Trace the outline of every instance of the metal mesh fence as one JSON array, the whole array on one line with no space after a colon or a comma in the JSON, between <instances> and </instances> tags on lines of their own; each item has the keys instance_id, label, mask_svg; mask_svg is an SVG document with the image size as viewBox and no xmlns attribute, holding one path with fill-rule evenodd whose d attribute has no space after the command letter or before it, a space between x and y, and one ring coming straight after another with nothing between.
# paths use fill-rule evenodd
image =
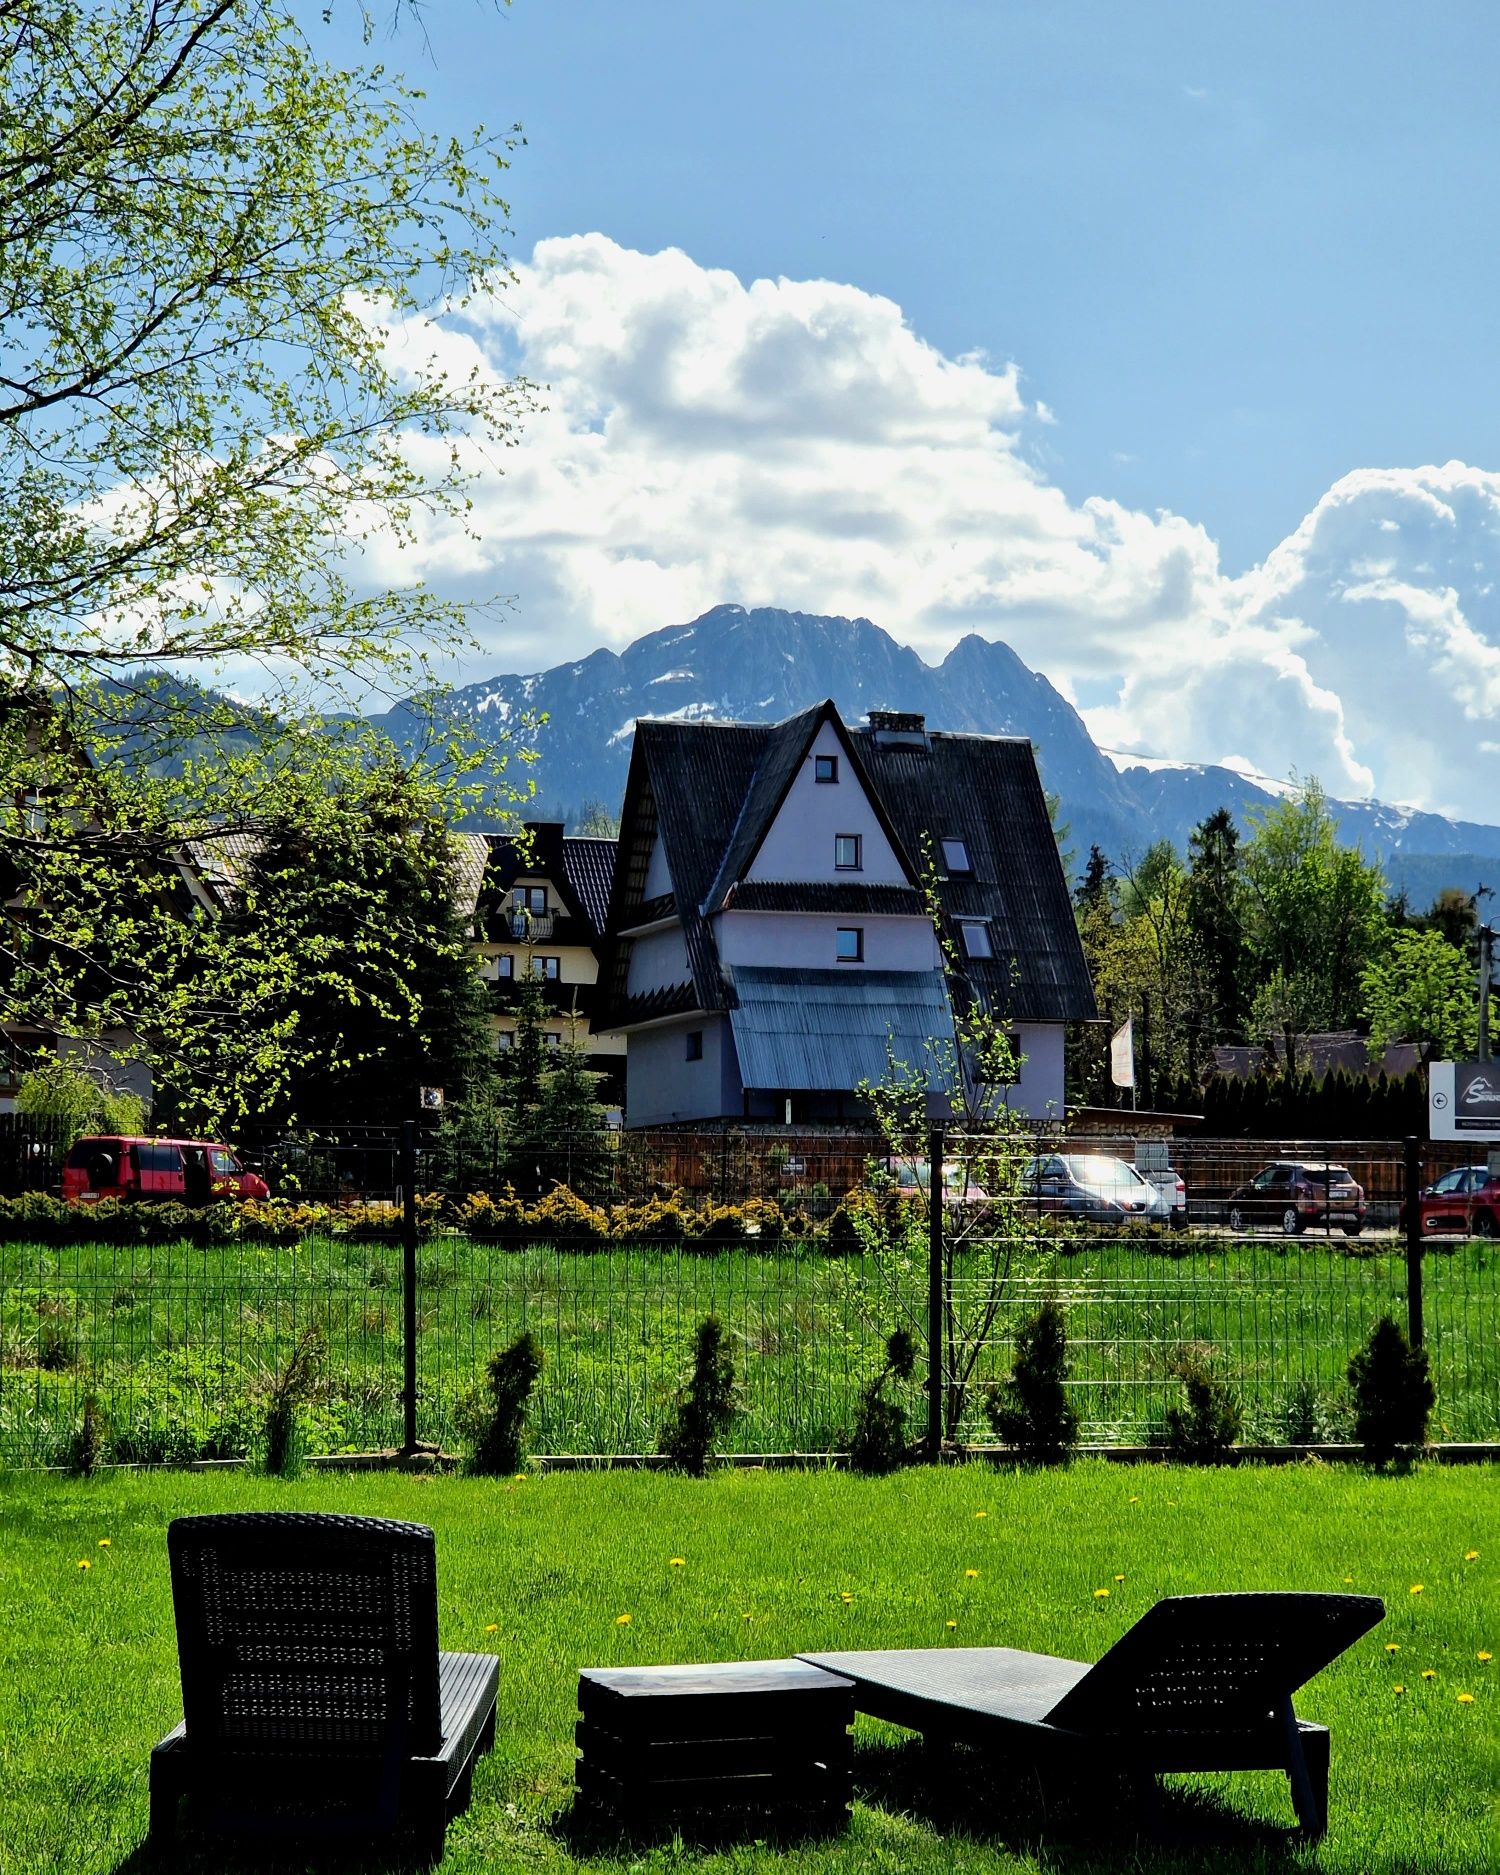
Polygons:
<instances>
[{"instance_id":1,"label":"metal mesh fence","mask_svg":"<svg viewBox=\"0 0 1500 1875\"><path fill-rule=\"evenodd\" d=\"M430 1131L416 1150L420 1235L415 1258L416 1433L454 1450L461 1404L494 1352L528 1329L542 1344L546 1365L531 1408L530 1448L542 1454L651 1452L704 1315L719 1315L735 1356L741 1410L724 1449L747 1453L841 1451L894 1327L927 1344L932 1176L941 1182L945 1378L967 1381L947 1429L964 1442L989 1440L982 1389L1010 1370L1016 1329L1048 1298L1065 1312L1072 1395L1086 1442L1134 1443L1157 1436L1191 1366L1205 1367L1236 1394L1246 1441L1339 1441L1353 1436L1347 1364L1383 1313L1405 1324L1412 1292L1399 1144L1176 1141L1151 1149L1142 1210L1094 1203L1075 1163L1049 1178L1049 1161L1116 1161L1120 1188L1140 1196L1135 1139L950 1139L936 1167L923 1140L889 1153L867 1135L629 1134L561 1144L520 1167ZM12 1125L0 1140L0 1171L9 1187L0 1242L0 1463L64 1463L89 1397L95 1398L115 1461L168 1461L255 1453L270 1385L309 1330L323 1346L322 1373L300 1413L308 1449L334 1452L393 1448L403 1440L405 1277L401 1141L394 1134L248 1144L280 1195L272 1205L39 1204L13 1195L40 1164L59 1172L63 1154ZM1473 1204L1451 1217L1433 1209L1420 1260L1421 1316L1438 1397L1431 1431L1440 1440L1500 1438L1500 1245ZM927 1412L922 1363L912 1383L893 1389L919 1439ZM1423 1147L1421 1186L1466 1161L1460 1152ZM558 1194L570 1167L581 1202Z\"/></svg>"}]
</instances>

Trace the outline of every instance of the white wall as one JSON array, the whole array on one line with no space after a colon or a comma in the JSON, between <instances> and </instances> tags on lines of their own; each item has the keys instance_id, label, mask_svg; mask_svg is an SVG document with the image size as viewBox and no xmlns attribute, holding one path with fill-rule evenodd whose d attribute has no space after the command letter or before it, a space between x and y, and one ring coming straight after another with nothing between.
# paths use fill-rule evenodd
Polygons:
<instances>
[{"instance_id":1,"label":"white wall","mask_svg":"<svg viewBox=\"0 0 1500 1875\"><path fill-rule=\"evenodd\" d=\"M743 1096L727 1017L705 1016L631 1032L626 1059L625 1124L630 1127L646 1127L678 1121L740 1116ZM703 1056L695 1062L686 1060L686 1036L695 1029L703 1034Z\"/></svg>"},{"instance_id":2,"label":"white wall","mask_svg":"<svg viewBox=\"0 0 1500 1875\"><path fill-rule=\"evenodd\" d=\"M626 991L628 995L643 993L654 988L679 984L691 979L683 933L679 926L630 940L630 947Z\"/></svg>"},{"instance_id":3,"label":"white wall","mask_svg":"<svg viewBox=\"0 0 1500 1875\"><path fill-rule=\"evenodd\" d=\"M1065 1024L1020 1022L1014 1025L1023 1059L1019 1080L1010 1092L1009 1108L1038 1120L1061 1119L1064 1111L1065 1087L1064 1055Z\"/></svg>"},{"instance_id":4,"label":"white wall","mask_svg":"<svg viewBox=\"0 0 1500 1875\"><path fill-rule=\"evenodd\" d=\"M732 910L718 915L711 921L721 960L726 963L857 971L862 969L935 970L939 963L937 941L931 925L925 918L828 914L738 912ZM839 963L835 954L835 931L844 925L863 928L865 953L862 964Z\"/></svg>"},{"instance_id":5,"label":"white wall","mask_svg":"<svg viewBox=\"0 0 1500 1875\"><path fill-rule=\"evenodd\" d=\"M906 884L905 876L831 724L823 724L791 787L745 878L764 881L839 880L886 884ZM862 868L857 872L835 870L833 841L838 833L856 834L862 838ZM816 783L814 757L819 754L837 756L839 780L835 783Z\"/></svg>"},{"instance_id":6,"label":"white wall","mask_svg":"<svg viewBox=\"0 0 1500 1875\"><path fill-rule=\"evenodd\" d=\"M654 839L648 863L642 896L649 899L669 892L673 889L662 840L658 833Z\"/></svg>"}]
</instances>

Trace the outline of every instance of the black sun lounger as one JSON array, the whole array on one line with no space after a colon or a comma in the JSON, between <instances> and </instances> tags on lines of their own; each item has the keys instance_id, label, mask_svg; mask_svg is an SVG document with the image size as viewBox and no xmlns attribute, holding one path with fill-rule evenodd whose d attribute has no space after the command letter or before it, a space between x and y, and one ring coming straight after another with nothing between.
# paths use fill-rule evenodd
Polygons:
<instances>
[{"instance_id":1,"label":"black sun lounger","mask_svg":"<svg viewBox=\"0 0 1500 1875\"><path fill-rule=\"evenodd\" d=\"M1176 1771L1280 1769L1287 1773L1298 1821L1313 1836L1326 1829L1330 1740L1327 1728L1296 1718L1291 1694L1382 1619L1385 1607L1379 1598L1317 1593L1270 1592L1176 1597L1157 1602L1095 1665L1004 1648L952 1648L809 1654L799 1657L854 1682L856 1710L927 1735L1080 1767L1095 1759L1140 1774Z\"/></svg>"},{"instance_id":2,"label":"black sun lounger","mask_svg":"<svg viewBox=\"0 0 1500 1875\"><path fill-rule=\"evenodd\" d=\"M354 1516L275 1512L182 1517L169 1525L168 1544L185 1719L154 1747L150 1766L152 1845L171 1839L179 1798L191 1794L199 1821L221 1830L302 1840L329 1840L399 1829L412 1831L429 1860L442 1859L447 1818L468 1801L474 1759L494 1741L499 1661L493 1654L439 1653L434 1535L426 1526Z\"/></svg>"}]
</instances>

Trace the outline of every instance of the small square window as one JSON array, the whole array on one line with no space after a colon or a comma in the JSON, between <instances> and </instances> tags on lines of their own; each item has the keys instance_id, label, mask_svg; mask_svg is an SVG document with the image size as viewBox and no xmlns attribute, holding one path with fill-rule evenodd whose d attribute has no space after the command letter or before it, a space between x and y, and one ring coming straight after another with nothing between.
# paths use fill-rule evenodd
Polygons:
<instances>
[{"instance_id":1,"label":"small square window","mask_svg":"<svg viewBox=\"0 0 1500 1875\"><path fill-rule=\"evenodd\" d=\"M512 953L502 953L495 958L495 973L498 980L513 980L515 973L515 960Z\"/></svg>"},{"instance_id":2,"label":"small square window","mask_svg":"<svg viewBox=\"0 0 1500 1875\"><path fill-rule=\"evenodd\" d=\"M989 927L987 922L975 920L960 921L959 926L966 954L973 959L987 959L994 956Z\"/></svg>"},{"instance_id":3,"label":"small square window","mask_svg":"<svg viewBox=\"0 0 1500 1875\"><path fill-rule=\"evenodd\" d=\"M494 1039L494 1045L497 1053L507 1052L512 1048L514 1041L513 1031L503 1030L495 1032Z\"/></svg>"},{"instance_id":4,"label":"small square window","mask_svg":"<svg viewBox=\"0 0 1500 1875\"><path fill-rule=\"evenodd\" d=\"M544 1042L547 1049L554 1051L561 1046L561 1033L556 1031L544 1031Z\"/></svg>"},{"instance_id":5,"label":"small square window","mask_svg":"<svg viewBox=\"0 0 1500 1875\"><path fill-rule=\"evenodd\" d=\"M972 871L965 840L958 838L944 838L941 842L944 864L949 874L959 873L966 874Z\"/></svg>"},{"instance_id":6,"label":"small square window","mask_svg":"<svg viewBox=\"0 0 1500 1875\"><path fill-rule=\"evenodd\" d=\"M862 836L853 834L836 834L835 839L835 869L846 870L860 870L862 866Z\"/></svg>"},{"instance_id":7,"label":"small square window","mask_svg":"<svg viewBox=\"0 0 1500 1875\"><path fill-rule=\"evenodd\" d=\"M815 755L815 782L820 783L837 783L839 778L839 768L838 757L833 755Z\"/></svg>"},{"instance_id":8,"label":"small square window","mask_svg":"<svg viewBox=\"0 0 1500 1875\"><path fill-rule=\"evenodd\" d=\"M703 1031L688 1031L685 1037L685 1057L687 1061L700 1061L703 1057Z\"/></svg>"},{"instance_id":9,"label":"small square window","mask_svg":"<svg viewBox=\"0 0 1500 1875\"><path fill-rule=\"evenodd\" d=\"M836 957L838 961L862 961L864 956L862 927L838 928L836 932Z\"/></svg>"},{"instance_id":10,"label":"small square window","mask_svg":"<svg viewBox=\"0 0 1500 1875\"><path fill-rule=\"evenodd\" d=\"M556 956L538 955L531 960L530 974L539 976L549 981L558 981L560 977L560 958Z\"/></svg>"}]
</instances>

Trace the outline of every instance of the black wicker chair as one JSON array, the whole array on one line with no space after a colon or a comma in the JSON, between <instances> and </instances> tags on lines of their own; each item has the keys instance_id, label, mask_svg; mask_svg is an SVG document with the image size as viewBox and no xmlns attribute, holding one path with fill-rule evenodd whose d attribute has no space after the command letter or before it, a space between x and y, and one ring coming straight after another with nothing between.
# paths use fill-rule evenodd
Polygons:
<instances>
[{"instance_id":1,"label":"black wicker chair","mask_svg":"<svg viewBox=\"0 0 1500 1875\"><path fill-rule=\"evenodd\" d=\"M940 1740L970 1743L1076 1767L1096 1760L1147 1779L1170 1771L1280 1769L1287 1773L1298 1821L1311 1836L1326 1830L1330 1739L1327 1728L1296 1718L1290 1695L1384 1617L1379 1598L1317 1593L1272 1592L1173 1597L1155 1604L1095 1665L997 1647L806 1654L802 1659L855 1682L855 1709Z\"/></svg>"},{"instance_id":2,"label":"black wicker chair","mask_svg":"<svg viewBox=\"0 0 1500 1875\"><path fill-rule=\"evenodd\" d=\"M193 1821L238 1834L325 1841L405 1829L428 1860L442 1859L447 1818L468 1803L474 1760L494 1741L499 1662L493 1655L438 1652L435 1537L425 1526L353 1516L271 1512L181 1518L169 1525L168 1544L185 1719L153 1749L150 1765L151 1841L159 1846L172 1839L180 1798L191 1796Z\"/></svg>"}]
</instances>

